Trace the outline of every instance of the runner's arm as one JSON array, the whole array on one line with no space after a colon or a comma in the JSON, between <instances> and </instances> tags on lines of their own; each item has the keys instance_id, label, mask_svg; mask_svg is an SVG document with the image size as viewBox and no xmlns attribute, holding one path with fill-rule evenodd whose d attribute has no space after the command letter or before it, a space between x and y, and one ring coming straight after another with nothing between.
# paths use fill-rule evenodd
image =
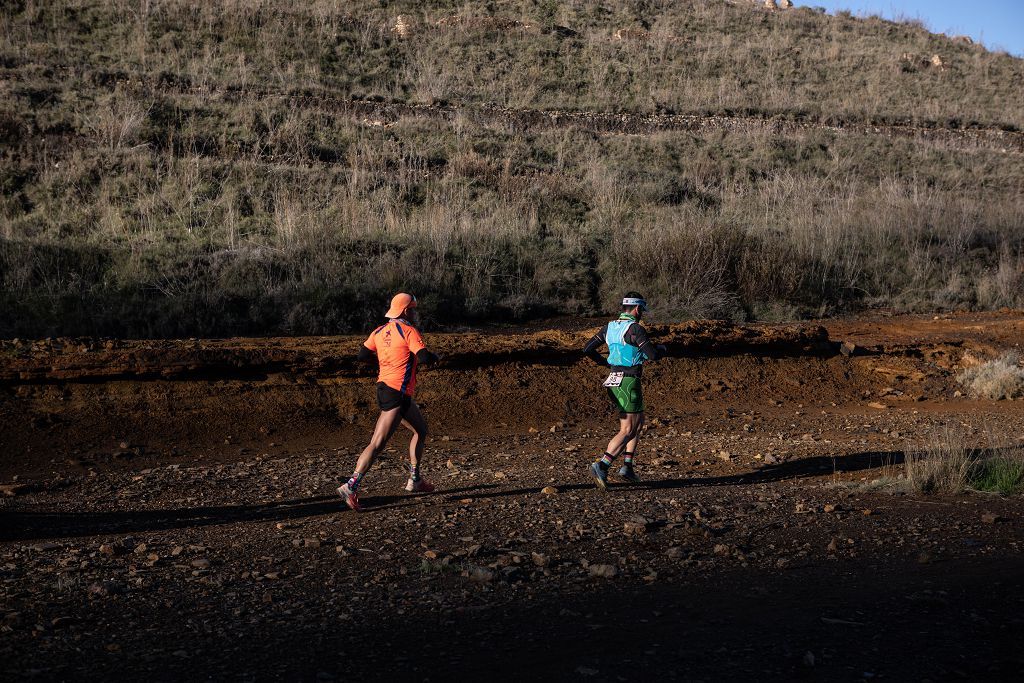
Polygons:
<instances>
[{"instance_id":1,"label":"runner's arm","mask_svg":"<svg viewBox=\"0 0 1024 683\"><path fill-rule=\"evenodd\" d=\"M599 354L597 349L606 343L606 334L607 326L605 326L589 340L583 350L584 355L588 357L599 365L607 365L607 359Z\"/></svg>"},{"instance_id":2,"label":"runner's arm","mask_svg":"<svg viewBox=\"0 0 1024 683\"><path fill-rule=\"evenodd\" d=\"M376 352L363 345L362 345L357 356L357 361L368 364L373 364L376 360Z\"/></svg>"},{"instance_id":3,"label":"runner's arm","mask_svg":"<svg viewBox=\"0 0 1024 683\"><path fill-rule=\"evenodd\" d=\"M641 352L647 359L653 361L664 355L663 346L655 346L649 339L645 329L638 324L634 323L629 328L625 336L625 340L628 343L638 347Z\"/></svg>"},{"instance_id":4,"label":"runner's arm","mask_svg":"<svg viewBox=\"0 0 1024 683\"><path fill-rule=\"evenodd\" d=\"M415 356L416 356L418 363L423 365L435 363L440 360L440 356L424 348L423 348L416 352Z\"/></svg>"}]
</instances>

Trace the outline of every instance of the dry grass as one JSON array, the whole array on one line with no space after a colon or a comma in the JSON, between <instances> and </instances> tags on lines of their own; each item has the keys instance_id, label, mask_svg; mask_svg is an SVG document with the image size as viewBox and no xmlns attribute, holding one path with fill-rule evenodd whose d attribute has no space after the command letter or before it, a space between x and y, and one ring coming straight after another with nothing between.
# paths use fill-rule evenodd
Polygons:
<instances>
[{"instance_id":1,"label":"dry grass","mask_svg":"<svg viewBox=\"0 0 1024 683\"><path fill-rule=\"evenodd\" d=\"M904 469L906 485L910 490L921 493L959 494L966 490L970 481L970 475L978 456L978 452L968 446L962 438L951 431L934 437L916 450L907 450L905 457Z\"/></svg>"},{"instance_id":2,"label":"dry grass","mask_svg":"<svg viewBox=\"0 0 1024 683\"><path fill-rule=\"evenodd\" d=\"M958 380L964 385L973 396L994 400L1012 399L1024 396L1024 366L1022 366L1020 354L1015 351L1008 351L997 358L963 370L958 376Z\"/></svg>"},{"instance_id":3,"label":"dry grass","mask_svg":"<svg viewBox=\"0 0 1024 683\"><path fill-rule=\"evenodd\" d=\"M568 4L504 3L500 13L538 28L466 20L444 30L415 30L403 41L389 29L400 12L421 28L453 13L448 3L313 2L296 7L274 0L197 4L57 0L8 4L0 12L0 60L7 96L0 107L0 292L0 335L93 334L162 336L269 332L328 333L363 327L362 307L374 310L395 286L416 290L433 322L606 310L627 287L642 288L664 317L787 317L823 315L877 304L901 309L1024 306L1024 169L1015 156L824 131L747 134L669 132L643 136L599 135L574 128L531 130L459 116L450 121L408 117L373 125L323 106L246 90L249 85L286 94L306 88L395 100L631 111L728 111L827 121L1003 122L1020 126L1021 61L932 36L915 26L791 11L770 16L718 3ZM948 71L905 71L896 58L903 51L948 54ZM613 32L637 24L651 31L649 41L614 41ZM471 2L460 6L460 17L487 13Z\"/></svg>"}]
</instances>

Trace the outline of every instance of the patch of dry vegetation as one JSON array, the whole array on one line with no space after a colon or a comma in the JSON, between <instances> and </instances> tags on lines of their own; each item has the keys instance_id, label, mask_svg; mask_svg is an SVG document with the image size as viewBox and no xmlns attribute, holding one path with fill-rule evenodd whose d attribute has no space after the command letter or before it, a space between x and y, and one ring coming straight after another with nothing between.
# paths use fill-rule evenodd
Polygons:
<instances>
[{"instance_id":1,"label":"patch of dry vegetation","mask_svg":"<svg viewBox=\"0 0 1024 683\"><path fill-rule=\"evenodd\" d=\"M997 358L966 368L958 375L958 379L973 396L994 400L1012 399L1024 396L1024 366L1022 366L1020 353L1009 351Z\"/></svg>"},{"instance_id":2,"label":"patch of dry vegetation","mask_svg":"<svg viewBox=\"0 0 1024 683\"><path fill-rule=\"evenodd\" d=\"M968 491L978 491L1011 495L1024 492L1024 449L1014 442L988 436L989 446L986 448L971 446L961 433L946 431L932 436L926 443L906 451L901 487L917 493L928 494L958 494Z\"/></svg>"},{"instance_id":3,"label":"patch of dry vegetation","mask_svg":"<svg viewBox=\"0 0 1024 683\"><path fill-rule=\"evenodd\" d=\"M647 112L741 113L826 121L916 122L934 126L966 125L971 121L1020 125L1021 60L939 38L908 24L818 15L808 10L768 13L717 3L504 3L496 19L472 4L316 2L296 6L271 0L210 3L61 0L6 4L0 12L0 69L5 97L0 107L0 299L0 335L89 334L164 336L283 332L328 333L361 328L394 287L416 290L431 321L607 310L624 288L642 287L663 315L753 318L819 315L873 305L915 308L1024 306L1024 172L1017 156L824 130L752 135L672 131L643 136L603 135L570 127L533 130L456 115L452 121L411 116L371 119L292 99L306 89L390 101ZM905 52L943 55L946 70L907 70L898 57ZM645 40L613 40L616 30L644 31Z\"/></svg>"}]
</instances>

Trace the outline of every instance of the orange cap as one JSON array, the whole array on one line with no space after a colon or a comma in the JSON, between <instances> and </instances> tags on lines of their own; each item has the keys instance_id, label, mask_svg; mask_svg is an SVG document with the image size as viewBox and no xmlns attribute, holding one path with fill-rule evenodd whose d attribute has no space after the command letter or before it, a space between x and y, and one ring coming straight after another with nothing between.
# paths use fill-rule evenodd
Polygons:
<instances>
[{"instance_id":1,"label":"orange cap","mask_svg":"<svg viewBox=\"0 0 1024 683\"><path fill-rule=\"evenodd\" d=\"M407 293L398 293L392 298L390 307L386 315L387 318L399 318L407 308L416 308L416 297Z\"/></svg>"}]
</instances>

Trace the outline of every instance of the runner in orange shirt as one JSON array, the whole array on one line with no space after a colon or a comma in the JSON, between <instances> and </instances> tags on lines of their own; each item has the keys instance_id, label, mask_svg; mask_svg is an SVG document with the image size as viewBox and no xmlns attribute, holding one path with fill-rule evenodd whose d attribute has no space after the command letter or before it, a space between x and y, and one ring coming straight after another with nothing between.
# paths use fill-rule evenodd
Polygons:
<instances>
[{"instance_id":1,"label":"runner in orange shirt","mask_svg":"<svg viewBox=\"0 0 1024 683\"><path fill-rule=\"evenodd\" d=\"M427 425L419 407L413 399L418 364L436 362L439 357L426 349L419 332L413 326L418 323L415 297L404 292L393 296L390 308L386 315L388 322L374 330L360 349L359 360L371 364L375 356L379 363L377 399L381 412L369 444L360 454L353 476L336 490L350 508L359 512L358 490L362 479L370 468L375 457L385 446L400 423L412 431L409 449L410 477L405 488L408 492L432 492L435 487L420 477L419 469L427 436Z\"/></svg>"}]
</instances>

